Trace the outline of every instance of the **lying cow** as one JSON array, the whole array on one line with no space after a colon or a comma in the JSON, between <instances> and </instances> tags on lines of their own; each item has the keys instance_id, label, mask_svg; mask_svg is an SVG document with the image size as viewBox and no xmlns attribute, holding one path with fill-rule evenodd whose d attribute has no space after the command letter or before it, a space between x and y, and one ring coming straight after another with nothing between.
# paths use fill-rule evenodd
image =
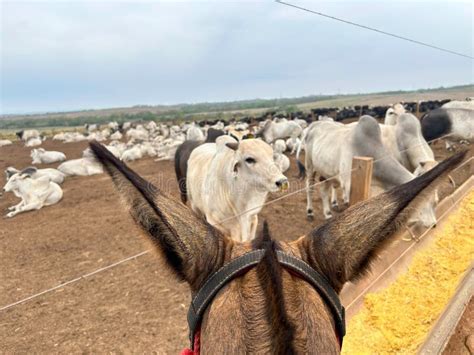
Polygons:
<instances>
[{"instance_id":1,"label":"lying cow","mask_svg":"<svg viewBox=\"0 0 474 355\"><path fill-rule=\"evenodd\" d=\"M17 173L23 174L27 174L33 178L33 179L37 179L46 176L52 181L58 184L62 184L64 182L65 176L63 173L56 169L50 168L42 169L38 169L35 167L28 167L22 170L21 171L12 167L7 167L5 171L6 181L10 180L10 177Z\"/></svg>"},{"instance_id":2,"label":"lying cow","mask_svg":"<svg viewBox=\"0 0 474 355\"><path fill-rule=\"evenodd\" d=\"M204 142L200 141L196 141L190 140L183 142L177 149L175 153L174 160L175 171L178 184L180 190L180 194L182 202L186 205L187 199L186 180L188 165L188 161L191 154L194 149L201 145L205 143L215 143L217 138L225 134L226 133L222 130L215 129L210 127L207 132L207 136Z\"/></svg>"},{"instance_id":3,"label":"lying cow","mask_svg":"<svg viewBox=\"0 0 474 355\"><path fill-rule=\"evenodd\" d=\"M16 196L21 198L23 200L18 204L8 208L9 212L6 217L10 218L20 213L40 209L44 206L48 206L58 203L62 198L63 192L60 186L54 182L50 181L49 177L45 176L35 179L26 173L16 173L9 179L3 189L6 192L13 192Z\"/></svg>"},{"instance_id":4,"label":"lying cow","mask_svg":"<svg viewBox=\"0 0 474 355\"><path fill-rule=\"evenodd\" d=\"M38 146L42 144L42 139L39 137L33 137L26 140L25 145L27 147L34 147Z\"/></svg>"},{"instance_id":5,"label":"lying cow","mask_svg":"<svg viewBox=\"0 0 474 355\"><path fill-rule=\"evenodd\" d=\"M39 131L35 130L24 130L16 132L17 137L21 140L25 141L25 142L31 139L32 138L40 138L40 134Z\"/></svg>"},{"instance_id":6,"label":"lying cow","mask_svg":"<svg viewBox=\"0 0 474 355\"><path fill-rule=\"evenodd\" d=\"M95 160L95 159L91 152L89 156L85 155L84 157L79 159L75 159L63 162L57 169L63 173L68 176L75 176L73 175L82 176L88 176L103 173L103 169L102 165Z\"/></svg>"},{"instance_id":7,"label":"lying cow","mask_svg":"<svg viewBox=\"0 0 474 355\"><path fill-rule=\"evenodd\" d=\"M118 131L114 132L114 133L110 135L110 139L114 140L118 140L122 139L122 133L119 131Z\"/></svg>"},{"instance_id":8,"label":"lying cow","mask_svg":"<svg viewBox=\"0 0 474 355\"><path fill-rule=\"evenodd\" d=\"M66 157L64 153L56 151L45 151L45 149L41 148L37 149L32 150L30 155L33 159L32 164L49 164L66 160Z\"/></svg>"},{"instance_id":9,"label":"lying cow","mask_svg":"<svg viewBox=\"0 0 474 355\"><path fill-rule=\"evenodd\" d=\"M320 187L324 218L328 219L332 217L330 205L330 198L334 199L334 194L330 195L337 187L342 189L344 202L348 205L350 192L352 160L353 156L364 156L373 157L375 161L373 171L373 182L380 190L386 190L414 179L415 175L411 173L405 167L392 157L389 151L382 142L382 135L380 126L372 116L362 116L357 124L344 125L340 123L319 121L312 123L305 139L306 152L305 159L305 166L298 161L298 165L302 176L306 173L307 201L307 214L310 219L314 216L312 201L312 187L315 182L315 175L319 173L322 183ZM419 221L426 227L434 225L436 221L434 210L437 196L433 195L425 206L417 212L416 216L411 217L409 224L413 224Z\"/></svg>"},{"instance_id":10,"label":"lying cow","mask_svg":"<svg viewBox=\"0 0 474 355\"><path fill-rule=\"evenodd\" d=\"M0 139L0 147L7 146L7 145L11 145L12 143L12 141L8 140L6 140Z\"/></svg>"},{"instance_id":11,"label":"lying cow","mask_svg":"<svg viewBox=\"0 0 474 355\"><path fill-rule=\"evenodd\" d=\"M457 140L467 141L471 143L474 142L474 110L470 109L446 108L440 108L431 111L423 116L421 120L421 127L423 136L428 142L441 137L446 136L446 147L448 150L452 150L452 141Z\"/></svg>"},{"instance_id":12,"label":"lying cow","mask_svg":"<svg viewBox=\"0 0 474 355\"><path fill-rule=\"evenodd\" d=\"M274 162L272 148L262 140L256 139L250 139L239 142L229 136L221 136L213 143L206 143L194 149L189 159L186 182L188 199L193 210L205 216L208 222L220 230L231 235L234 240L247 241L255 236L258 220L258 215L269 192L273 192L288 189L288 180L280 171Z\"/></svg>"},{"instance_id":13,"label":"lying cow","mask_svg":"<svg viewBox=\"0 0 474 355\"><path fill-rule=\"evenodd\" d=\"M95 131L98 130L99 126L96 124L87 124L87 122L84 126L85 130L90 133Z\"/></svg>"}]
</instances>

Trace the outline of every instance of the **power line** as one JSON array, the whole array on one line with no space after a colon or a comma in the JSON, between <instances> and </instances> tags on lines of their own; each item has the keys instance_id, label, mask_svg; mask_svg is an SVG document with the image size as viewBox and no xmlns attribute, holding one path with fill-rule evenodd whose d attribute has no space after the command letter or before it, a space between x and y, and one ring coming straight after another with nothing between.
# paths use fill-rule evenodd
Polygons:
<instances>
[{"instance_id":1,"label":"power line","mask_svg":"<svg viewBox=\"0 0 474 355\"><path fill-rule=\"evenodd\" d=\"M277 3L298 9L307 12L324 17L341 22L361 28L403 40L420 45L441 51L455 55L471 59L474 59L472 56L447 49L416 40L395 34L364 25L353 22L312 10L296 5L279 0L276 0Z\"/></svg>"}]
</instances>

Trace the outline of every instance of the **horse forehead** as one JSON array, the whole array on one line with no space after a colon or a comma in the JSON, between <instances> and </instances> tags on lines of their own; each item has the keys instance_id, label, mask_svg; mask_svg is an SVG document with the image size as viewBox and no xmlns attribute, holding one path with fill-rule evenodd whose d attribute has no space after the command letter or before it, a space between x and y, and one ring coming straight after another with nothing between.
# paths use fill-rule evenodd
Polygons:
<instances>
[{"instance_id":1,"label":"horse forehead","mask_svg":"<svg viewBox=\"0 0 474 355\"><path fill-rule=\"evenodd\" d=\"M249 140L244 140L240 142L239 149L243 154L250 154L254 155L258 157L271 157L273 153L272 149L269 145L262 141L257 139L247 139Z\"/></svg>"}]
</instances>

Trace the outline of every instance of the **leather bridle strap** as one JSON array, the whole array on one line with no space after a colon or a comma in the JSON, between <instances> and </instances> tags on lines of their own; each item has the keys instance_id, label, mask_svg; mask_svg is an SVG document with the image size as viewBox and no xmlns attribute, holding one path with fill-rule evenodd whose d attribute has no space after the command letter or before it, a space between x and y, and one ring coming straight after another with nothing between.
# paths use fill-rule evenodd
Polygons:
<instances>
[{"instance_id":1,"label":"leather bridle strap","mask_svg":"<svg viewBox=\"0 0 474 355\"><path fill-rule=\"evenodd\" d=\"M218 270L218 271L209 277L194 297L189 308L187 317L190 333L189 337L191 342L191 346L193 347L195 330L200 322L204 312L214 297L224 285L230 281L243 271L259 263L264 256L265 250L261 249L249 252L231 261Z\"/></svg>"},{"instance_id":2,"label":"leather bridle strap","mask_svg":"<svg viewBox=\"0 0 474 355\"><path fill-rule=\"evenodd\" d=\"M258 249L247 253L229 262L208 278L204 284L195 295L190 306L187 317L190 334L189 336L192 349L194 346L194 337L196 330L200 324L205 311L219 290L225 285L233 279L258 264L262 259L266 251L263 249ZM302 260L286 254L281 251L276 251L277 259L281 265L297 274L301 278L308 282L323 298L331 310L334 316L338 338L341 346L345 331L345 315L344 308L341 304L338 296L324 276L323 276Z\"/></svg>"}]
</instances>

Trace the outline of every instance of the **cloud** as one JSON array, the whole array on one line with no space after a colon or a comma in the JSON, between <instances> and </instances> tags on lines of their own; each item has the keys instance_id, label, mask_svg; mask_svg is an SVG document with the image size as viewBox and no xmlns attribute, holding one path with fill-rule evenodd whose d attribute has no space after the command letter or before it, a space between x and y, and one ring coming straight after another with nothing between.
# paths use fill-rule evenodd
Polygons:
<instances>
[{"instance_id":1,"label":"cloud","mask_svg":"<svg viewBox=\"0 0 474 355\"><path fill-rule=\"evenodd\" d=\"M316 93L353 92L459 84L473 81L472 62L467 60L329 20L269 1L224 2L220 1L152 2L35 1L35 2L2 2L1 41L2 113L16 112L76 109L96 107L225 100L260 97L295 96ZM309 2L294 1L303 6L461 52L472 53L472 5L468 3L398 2L377 1Z\"/></svg>"}]
</instances>

